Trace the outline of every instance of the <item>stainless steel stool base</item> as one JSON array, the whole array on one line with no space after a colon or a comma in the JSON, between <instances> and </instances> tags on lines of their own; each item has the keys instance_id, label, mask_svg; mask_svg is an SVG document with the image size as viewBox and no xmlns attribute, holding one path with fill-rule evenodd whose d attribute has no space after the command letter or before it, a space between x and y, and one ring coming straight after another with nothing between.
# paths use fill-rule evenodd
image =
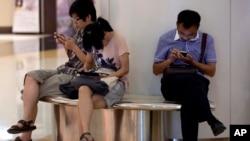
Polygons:
<instances>
[{"instance_id":1,"label":"stainless steel stool base","mask_svg":"<svg viewBox=\"0 0 250 141\"><path fill-rule=\"evenodd\" d=\"M93 119L92 117L90 133L94 136L95 140L110 141L151 141L150 129L150 111L140 110L126 110L104 109L94 110ZM78 118L77 111L77 107L71 106L53 105L54 113L53 117L54 117L56 132L54 135L54 141L70 141L79 140L81 133L80 122Z\"/></svg>"}]
</instances>

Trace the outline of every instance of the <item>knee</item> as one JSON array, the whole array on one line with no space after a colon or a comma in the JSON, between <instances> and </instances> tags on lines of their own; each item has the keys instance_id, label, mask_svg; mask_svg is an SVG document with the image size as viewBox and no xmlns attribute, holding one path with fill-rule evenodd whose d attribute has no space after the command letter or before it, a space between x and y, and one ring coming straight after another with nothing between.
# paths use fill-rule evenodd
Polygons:
<instances>
[{"instance_id":1,"label":"knee","mask_svg":"<svg viewBox=\"0 0 250 141\"><path fill-rule=\"evenodd\" d=\"M92 101L94 105L94 106L96 109L101 108L105 108L107 104L105 99L104 96L98 95L99 94L94 94L92 97Z\"/></svg>"},{"instance_id":2,"label":"knee","mask_svg":"<svg viewBox=\"0 0 250 141\"><path fill-rule=\"evenodd\" d=\"M25 76L24 84L26 84L37 83L37 81L35 79L28 75Z\"/></svg>"},{"instance_id":3,"label":"knee","mask_svg":"<svg viewBox=\"0 0 250 141\"><path fill-rule=\"evenodd\" d=\"M92 91L88 86L82 85L84 86L80 86L78 90L78 93L79 97L84 95L85 96L90 96L88 97L92 96Z\"/></svg>"},{"instance_id":4,"label":"knee","mask_svg":"<svg viewBox=\"0 0 250 141\"><path fill-rule=\"evenodd\" d=\"M78 90L80 91L78 92L84 92L88 91L89 87L88 89L88 86L82 85L84 86L80 86Z\"/></svg>"}]
</instances>

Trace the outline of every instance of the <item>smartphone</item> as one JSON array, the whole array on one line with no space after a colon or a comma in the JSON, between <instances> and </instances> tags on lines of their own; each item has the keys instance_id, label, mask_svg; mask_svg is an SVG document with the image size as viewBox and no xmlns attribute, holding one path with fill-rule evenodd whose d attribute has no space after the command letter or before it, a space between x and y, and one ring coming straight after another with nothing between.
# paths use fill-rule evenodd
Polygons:
<instances>
[{"instance_id":1,"label":"smartphone","mask_svg":"<svg viewBox=\"0 0 250 141\"><path fill-rule=\"evenodd\" d=\"M99 76L99 73L91 72L87 72L81 71L83 72L78 72L78 74L88 76Z\"/></svg>"},{"instance_id":2,"label":"smartphone","mask_svg":"<svg viewBox=\"0 0 250 141\"><path fill-rule=\"evenodd\" d=\"M60 39L65 40L63 36L62 38L62 36L58 34L54 34L56 38Z\"/></svg>"},{"instance_id":3,"label":"smartphone","mask_svg":"<svg viewBox=\"0 0 250 141\"><path fill-rule=\"evenodd\" d=\"M187 56L187 52L185 51L180 51L183 56L186 57Z\"/></svg>"}]
</instances>

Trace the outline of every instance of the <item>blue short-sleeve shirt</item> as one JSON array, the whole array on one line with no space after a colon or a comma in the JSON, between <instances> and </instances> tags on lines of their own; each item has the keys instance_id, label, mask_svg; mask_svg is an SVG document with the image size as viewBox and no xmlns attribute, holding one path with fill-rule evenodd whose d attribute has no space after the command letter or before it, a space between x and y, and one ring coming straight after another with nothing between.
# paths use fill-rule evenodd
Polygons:
<instances>
[{"instance_id":1,"label":"blue short-sleeve shirt","mask_svg":"<svg viewBox=\"0 0 250 141\"><path fill-rule=\"evenodd\" d=\"M200 31L196 32L198 33L195 39L190 40L186 41L180 39L178 33L176 29L174 29L170 31L161 36L158 42L157 49L155 53L154 60L154 62L159 63L164 61L169 58L170 53L173 48L176 48L182 51L185 51L192 56L193 56L194 60L198 61L200 60L201 48L202 34L204 34ZM207 38L206 47L204 55L203 63L213 63L217 62L216 58L216 54L215 50L214 41L211 35L208 34ZM176 59L173 63L175 65L187 65L186 63L180 60Z\"/></svg>"}]
</instances>

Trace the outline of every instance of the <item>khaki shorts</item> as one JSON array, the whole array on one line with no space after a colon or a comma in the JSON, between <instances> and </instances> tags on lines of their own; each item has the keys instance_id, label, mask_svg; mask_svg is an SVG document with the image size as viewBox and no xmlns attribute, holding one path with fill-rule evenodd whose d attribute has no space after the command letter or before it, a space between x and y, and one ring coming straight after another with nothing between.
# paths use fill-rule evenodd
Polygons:
<instances>
[{"instance_id":1,"label":"khaki shorts","mask_svg":"<svg viewBox=\"0 0 250 141\"><path fill-rule=\"evenodd\" d=\"M39 94L39 99L45 96L52 95L60 95L64 94L59 90L59 85L62 84L68 83L74 76L69 74L62 73L58 73L57 70L33 70L35 71L31 71L26 74L27 75L31 76L33 79L37 80L40 85Z\"/></svg>"}]
</instances>

